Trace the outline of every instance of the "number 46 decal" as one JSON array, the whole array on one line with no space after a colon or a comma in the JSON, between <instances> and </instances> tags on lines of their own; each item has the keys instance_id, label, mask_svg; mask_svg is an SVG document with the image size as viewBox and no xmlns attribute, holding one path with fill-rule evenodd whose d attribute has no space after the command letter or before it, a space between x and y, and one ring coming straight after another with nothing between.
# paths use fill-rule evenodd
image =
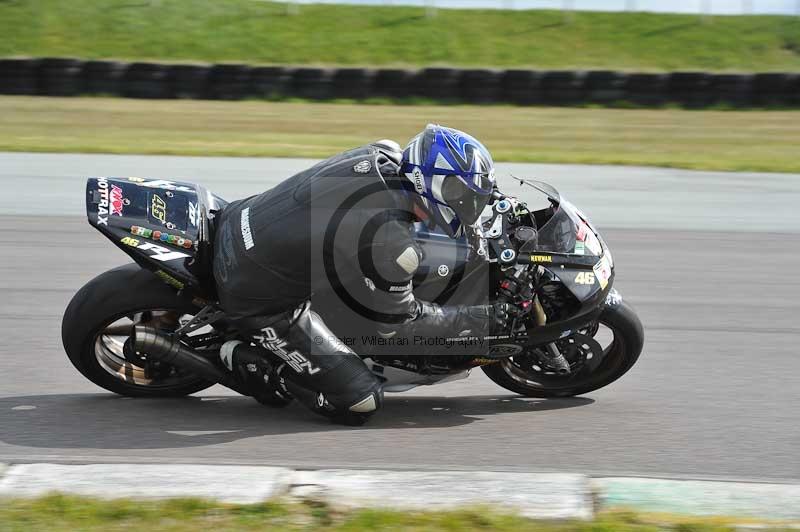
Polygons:
<instances>
[{"instance_id":1,"label":"number 46 decal","mask_svg":"<svg viewBox=\"0 0 800 532\"><path fill-rule=\"evenodd\" d=\"M595 277L594 273L590 272L579 272L576 276L574 280L576 284L591 285L595 284Z\"/></svg>"}]
</instances>

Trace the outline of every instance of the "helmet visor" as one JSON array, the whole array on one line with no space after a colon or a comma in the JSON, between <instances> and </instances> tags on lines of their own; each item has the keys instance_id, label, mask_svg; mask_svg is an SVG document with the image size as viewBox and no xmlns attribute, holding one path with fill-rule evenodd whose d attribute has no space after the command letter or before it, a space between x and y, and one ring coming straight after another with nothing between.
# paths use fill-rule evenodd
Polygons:
<instances>
[{"instance_id":1,"label":"helmet visor","mask_svg":"<svg viewBox=\"0 0 800 532\"><path fill-rule=\"evenodd\" d=\"M479 192L469 187L459 175L446 175L442 185L442 197L445 202L456 214L463 225L471 225L475 223L491 198L492 183L488 175L482 174L476 174L475 179L480 181L479 188L487 192Z\"/></svg>"}]
</instances>

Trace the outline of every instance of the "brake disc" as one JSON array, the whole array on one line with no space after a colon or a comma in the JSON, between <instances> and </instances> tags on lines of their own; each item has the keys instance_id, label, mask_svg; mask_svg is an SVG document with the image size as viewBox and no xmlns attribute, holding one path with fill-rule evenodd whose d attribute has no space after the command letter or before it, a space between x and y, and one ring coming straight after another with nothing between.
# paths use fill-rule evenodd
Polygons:
<instances>
[{"instance_id":1,"label":"brake disc","mask_svg":"<svg viewBox=\"0 0 800 532\"><path fill-rule=\"evenodd\" d=\"M583 369L587 369L592 372L599 366L603 359L604 355L604 351L602 347L592 336L576 333L558 341L557 340L556 344L562 354L570 364L571 370L573 374Z\"/></svg>"}]
</instances>

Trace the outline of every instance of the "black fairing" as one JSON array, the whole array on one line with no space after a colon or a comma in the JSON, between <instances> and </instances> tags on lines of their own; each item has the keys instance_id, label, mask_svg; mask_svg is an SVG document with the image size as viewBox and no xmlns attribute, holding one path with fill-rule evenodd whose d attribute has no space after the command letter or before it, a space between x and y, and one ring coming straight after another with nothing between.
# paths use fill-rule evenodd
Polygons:
<instances>
[{"instance_id":1,"label":"black fairing","mask_svg":"<svg viewBox=\"0 0 800 532\"><path fill-rule=\"evenodd\" d=\"M441 233L418 228L416 240L424 253L418 273L414 279L414 293L419 299L433 301L442 304L481 304L493 302L497 296L498 272L496 265L471 252L465 238L452 239ZM543 265L551 274L556 283L561 285L563 309L562 315L549 314L554 318L545 325L528 331L528 338L518 337L516 341L537 344L548 343L562 337L566 331L575 330L596 319L603 307L603 303L614 282L613 270L606 286L577 284L574 280L578 273L592 271L592 267L598 262L598 258L589 256L581 257L567 254L546 252L553 261ZM450 274L444 276L438 275L438 269L445 265ZM508 342L499 338L498 343Z\"/></svg>"},{"instance_id":2,"label":"black fairing","mask_svg":"<svg viewBox=\"0 0 800 532\"><path fill-rule=\"evenodd\" d=\"M180 289L188 287L199 294L210 296L214 294L214 284L211 277L213 214L227 203L202 187L191 183L135 178L88 178L86 190L87 215L89 223L107 237L143 267L153 271L168 284Z\"/></svg>"}]
</instances>

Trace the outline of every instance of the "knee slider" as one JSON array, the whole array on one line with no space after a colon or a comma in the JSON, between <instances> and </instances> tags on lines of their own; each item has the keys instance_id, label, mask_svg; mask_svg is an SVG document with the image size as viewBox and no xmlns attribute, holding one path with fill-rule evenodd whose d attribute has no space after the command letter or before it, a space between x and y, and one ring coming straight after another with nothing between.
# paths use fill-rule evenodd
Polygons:
<instances>
[{"instance_id":1,"label":"knee slider","mask_svg":"<svg viewBox=\"0 0 800 532\"><path fill-rule=\"evenodd\" d=\"M349 411L357 413L373 413L381 407L383 402L383 393L381 389L371 392L364 398L360 401L352 405L348 409Z\"/></svg>"}]
</instances>

